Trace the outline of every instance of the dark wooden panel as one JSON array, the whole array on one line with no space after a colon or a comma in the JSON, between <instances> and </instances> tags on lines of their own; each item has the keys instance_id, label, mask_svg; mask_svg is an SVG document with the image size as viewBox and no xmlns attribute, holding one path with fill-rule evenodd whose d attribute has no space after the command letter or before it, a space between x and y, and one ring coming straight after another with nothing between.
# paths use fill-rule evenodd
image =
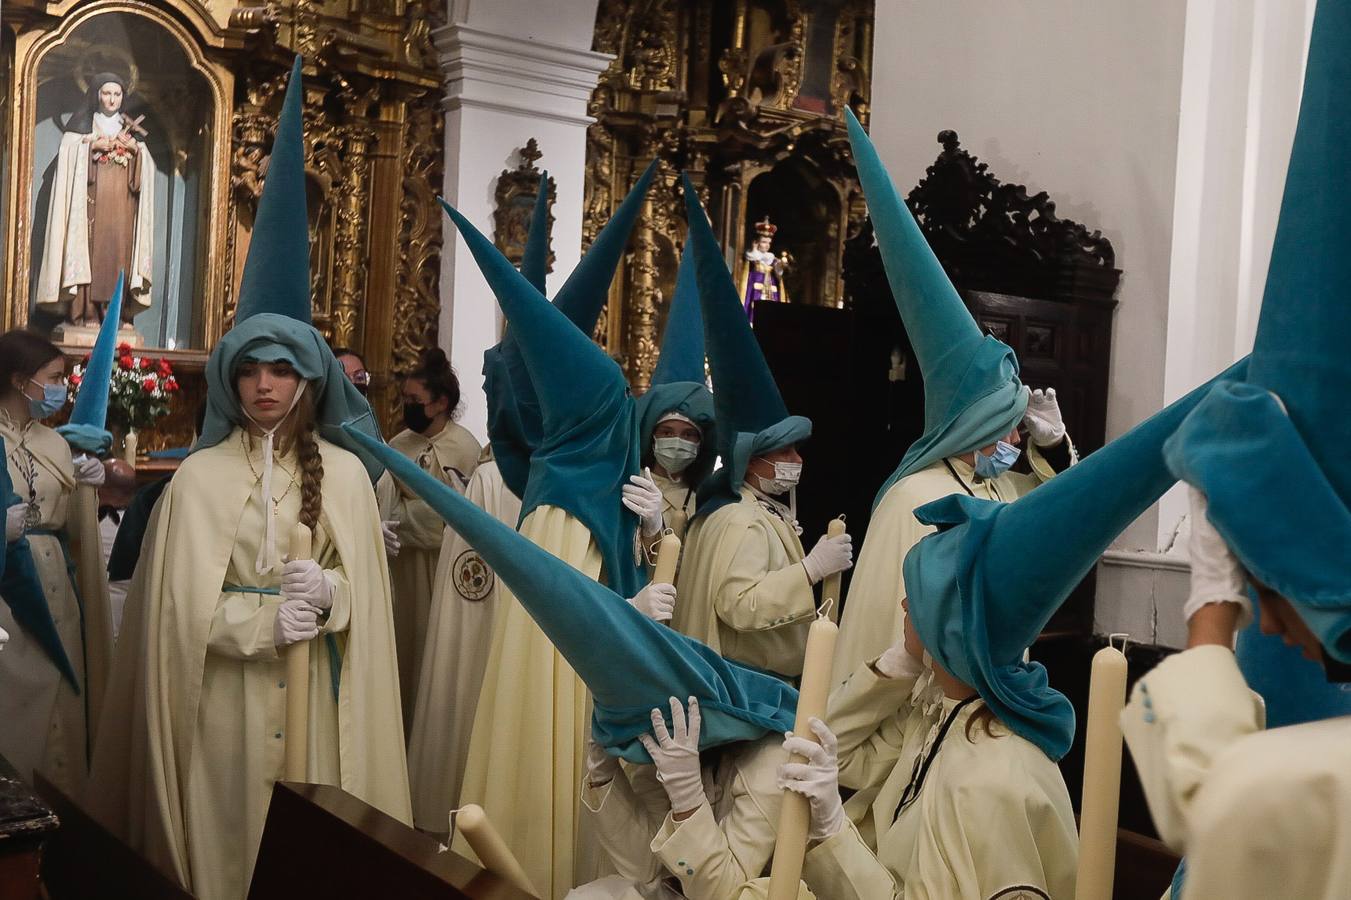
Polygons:
<instances>
[{"instance_id":1,"label":"dark wooden panel","mask_svg":"<svg viewBox=\"0 0 1351 900\"><path fill-rule=\"evenodd\" d=\"M35 777L36 789L60 819L61 826L47 843L42 862L42 880L51 900L91 900L95 898L137 898L141 900L191 900L191 895L87 814L39 773Z\"/></svg>"},{"instance_id":2,"label":"dark wooden panel","mask_svg":"<svg viewBox=\"0 0 1351 900\"><path fill-rule=\"evenodd\" d=\"M451 852L440 852L438 841L416 831L333 786L277 782L274 790L250 889L249 900L293 900L298 897L354 898L398 898L402 900L431 900L437 898L480 900L526 900L529 895Z\"/></svg>"}]
</instances>

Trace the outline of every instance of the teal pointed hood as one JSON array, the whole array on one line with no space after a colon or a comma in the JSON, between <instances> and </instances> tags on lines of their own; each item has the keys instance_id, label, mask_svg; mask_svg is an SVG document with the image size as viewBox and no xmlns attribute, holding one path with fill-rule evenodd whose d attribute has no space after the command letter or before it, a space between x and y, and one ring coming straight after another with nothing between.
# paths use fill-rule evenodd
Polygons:
<instances>
[{"instance_id":1,"label":"teal pointed hood","mask_svg":"<svg viewBox=\"0 0 1351 900\"><path fill-rule=\"evenodd\" d=\"M549 244L548 178L547 171L542 171L538 183L537 192L520 267L521 274L540 294L545 294L548 264Z\"/></svg>"},{"instance_id":2,"label":"teal pointed hood","mask_svg":"<svg viewBox=\"0 0 1351 900\"><path fill-rule=\"evenodd\" d=\"M652 460L653 430L661 420L674 413L692 420L702 433L699 454L683 473L684 483L696 490L711 471L718 452L712 394L705 385L705 359L703 325L693 255L687 241L678 270L674 295L668 311L659 358L648 389L637 401L639 432L643 446L642 457L645 462Z\"/></svg>"},{"instance_id":3,"label":"teal pointed hood","mask_svg":"<svg viewBox=\"0 0 1351 900\"><path fill-rule=\"evenodd\" d=\"M22 536L17 540L5 543L0 559L0 599L9 607L13 619L40 648L76 693L80 694L80 685L61 640L45 595L28 540ZM24 501L15 493L7 465L0 464L0 500L5 508ZM0 463L6 459L5 441L0 437Z\"/></svg>"},{"instance_id":4,"label":"teal pointed hood","mask_svg":"<svg viewBox=\"0 0 1351 900\"><path fill-rule=\"evenodd\" d=\"M367 401L349 380L322 335L312 326L309 287L309 251L304 172L301 61L297 55L288 87L245 265L234 325L213 349L206 366L207 408L203 430L193 450L218 445L236 427L246 424L234 384L235 372L244 361L289 363L306 381L315 407L317 430L324 439L358 454L373 482L384 469L342 429L343 423L357 423L365 433L379 440L381 432Z\"/></svg>"},{"instance_id":5,"label":"teal pointed hood","mask_svg":"<svg viewBox=\"0 0 1351 900\"><path fill-rule=\"evenodd\" d=\"M126 273L122 272L104 315L97 338L84 371L68 422L57 429L71 446L96 456L106 455L111 448L112 436L106 429L107 409L113 368L116 354L125 279Z\"/></svg>"},{"instance_id":6,"label":"teal pointed hood","mask_svg":"<svg viewBox=\"0 0 1351 900\"><path fill-rule=\"evenodd\" d=\"M697 517L709 514L725 505L738 502L747 466L753 457L803 441L811 435L811 420L800 416L790 416L745 315L745 311L708 220L690 180L684 176L684 193L688 224L687 242L694 261L696 282L703 315L705 339L714 392L714 404L719 450L724 464L704 481L699 491Z\"/></svg>"},{"instance_id":7,"label":"teal pointed hood","mask_svg":"<svg viewBox=\"0 0 1351 900\"><path fill-rule=\"evenodd\" d=\"M888 281L924 378L924 432L906 452L900 465L878 493L874 506L895 482L940 460L995 443L1022 421L1029 393L1019 380L1019 365L1012 349L991 336L982 334L894 186L871 141L849 109L845 109L850 141Z\"/></svg>"},{"instance_id":8,"label":"teal pointed hood","mask_svg":"<svg viewBox=\"0 0 1351 900\"><path fill-rule=\"evenodd\" d=\"M485 352L483 370L488 406L488 431L505 485L518 497L525 497L531 457L542 441L543 417L536 390L509 322L501 342ZM654 159L637 181L610 221L604 226L554 299L554 306L585 335L591 336L607 299L613 277L643 205L658 163ZM521 270L522 277L539 293L544 295L543 271L547 254L547 204L537 199ZM547 188L547 182L542 179L540 197Z\"/></svg>"},{"instance_id":9,"label":"teal pointed hood","mask_svg":"<svg viewBox=\"0 0 1351 900\"><path fill-rule=\"evenodd\" d=\"M1314 18L1300 109L1251 362L1246 379L1217 386L1168 445L1168 461L1175 474L1207 495L1209 519L1251 575L1292 602L1332 657L1351 663L1351 473L1344 456L1351 445L1351 423L1346 396L1351 377L1351 255L1347 250L1347 235L1351 233L1351 207L1331 181L1351 160L1351 0L1320 0Z\"/></svg>"},{"instance_id":10,"label":"teal pointed hood","mask_svg":"<svg viewBox=\"0 0 1351 900\"><path fill-rule=\"evenodd\" d=\"M530 455L539 442L542 423L532 385L512 335L509 329L497 344L485 351L482 370L487 407L487 428L494 455L506 486L518 497L523 495L528 477ZM548 255L548 174L542 171L520 268L522 276L542 295L546 290Z\"/></svg>"},{"instance_id":11,"label":"teal pointed hood","mask_svg":"<svg viewBox=\"0 0 1351 900\"><path fill-rule=\"evenodd\" d=\"M643 765L652 762L637 738L651 731L650 709L668 709L668 697L698 697L703 715L699 749L776 734L792 728L798 693L780 679L726 660L706 646L642 615L617 593L593 581L500 522L396 452L354 432L353 438L367 443L371 452L380 455L391 472L424 500L477 551L512 592L594 695L592 730L595 740L612 754Z\"/></svg>"},{"instance_id":12,"label":"teal pointed hood","mask_svg":"<svg viewBox=\"0 0 1351 900\"><path fill-rule=\"evenodd\" d=\"M469 221L443 200L442 204L468 246L507 319L513 342L535 392L542 424L540 444L532 450L529 474L522 498L522 518L541 505L554 505L572 514L587 527L601 552L607 584L630 597L645 583L633 540L638 519L621 504L622 487L639 469L639 446L634 403L620 368L554 304L549 303ZM608 292L608 281L594 287Z\"/></svg>"},{"instance_id":13,"label":"teal pointed hood","mask_svg":"<svg viewBox=\"0 0 1351 900\"><path fill-rule=\"evenodd\" d=\"M236 325L259 313L275 313L309 325L312 321L310 283L310 252L307 213L305 162L304 157L302 59L296 55L279 119L263 189L259 202L238 295L235 314Z\"/></svg>"},{"instance_id":14,"label":"teal pointed hood","mask_svg":"<svg viewBox=\"0 0 1351 900\"><path fill-rule=\"evenodd\" d=\"M1022 655L1077 584L1086 576L1113 540L1175 482L1163 458L1163 443L1219 380L1242 377L1247 365L1246 358L1030 493L1009 504L955 494L916 508L916 519L941 530L921 540L906 556L903 569L911 619L928 652L948 671L973 688L1008 727L1057 760L1067 752L1074 735L1074 714L1068 699L1048 685L1044 666L1022 661Z\"/></svg>"}]
</instances>

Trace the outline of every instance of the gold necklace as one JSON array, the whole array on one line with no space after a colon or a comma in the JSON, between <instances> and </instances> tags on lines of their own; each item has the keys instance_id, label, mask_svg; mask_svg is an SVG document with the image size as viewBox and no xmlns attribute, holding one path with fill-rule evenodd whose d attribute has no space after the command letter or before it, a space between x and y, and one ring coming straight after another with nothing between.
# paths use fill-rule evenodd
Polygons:
<instances>
[{"instance_id":1,"label":"gold necklace","mask_svg":"<svg viewBox=\"0 0 1351 900\"><path fill-rule=\"evenodd\" d=\"M286 469L279 461L274 460L274 465L286 472L290 480L281 497L270 498L274 505L274 509L279 508L280 503L286 498L297 483L295 474ZM261 474L254 466L245 433L241 430L241 445L248 465L256 483L261 482Z\"/></svg>"}]
</instances>

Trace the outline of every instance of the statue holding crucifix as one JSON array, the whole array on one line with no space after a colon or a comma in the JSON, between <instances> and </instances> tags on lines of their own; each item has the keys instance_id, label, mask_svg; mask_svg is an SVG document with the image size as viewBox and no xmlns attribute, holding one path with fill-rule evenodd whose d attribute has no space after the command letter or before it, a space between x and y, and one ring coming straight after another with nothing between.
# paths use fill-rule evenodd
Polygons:
<instances>
[{"instance_id":1,"label":"statue holding crucifix","mask_svg":"<svg viewBox=\"0 0 1351 900\"><path fill-rule=\"evenodd\" d=\"M58 314L77 331L98 326L121 271L127 278L121 318L127 323L151 303L155 166L144 141L143 116L133 119L122 110L130 92L126 78L106 71L89 79L85 104L66 121L57 159L36 298L39 308Z\"/></svg>"}]
</instances>

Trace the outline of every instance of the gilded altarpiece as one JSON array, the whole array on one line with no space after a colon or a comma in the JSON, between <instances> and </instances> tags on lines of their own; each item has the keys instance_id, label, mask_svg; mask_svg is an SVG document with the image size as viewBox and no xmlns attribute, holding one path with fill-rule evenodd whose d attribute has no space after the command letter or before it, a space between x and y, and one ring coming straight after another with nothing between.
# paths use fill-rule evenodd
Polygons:
<instances>
[{"instance_id":1,"label":"gilded altarpiece","mask_svg":"<svg viewBox=\"0 0 1351 900\"><path fill-rule=\"evenodd\" d=\"M685 226L679 183L681 170L689 172L712 219L733 272L738 272L755 237L754 223L767 215L777 226L774 252L788 252L787 293L793 302L830 306L846 304L842 275L843 245L861 226L865 210L848 145L843 115L847 106L867 123L872 52L873 0L600 0L593 49L616 57L593 94L589 112L597 121L589 128L583 238L589 244L651 158L661 158L660 174L644 208L596 337L623 364L636 390L645 389L656 361L666 309L673 291Z\"/></svg>"},{"instance_id":2,"label":"gilded altarpiece","mask_svg":"<svg viewBox=\"0 0 1351 900\"><path fill-rule=\"evenodd\" d=\"M6 0L3 7L0 131L0 227L5 298L0 325L51 332L61 319L38 302L39 272L51 241L43 235L57 202L51 199L56 144L74 116L65 112L87 92L94 73L113 73L126 89L128 122L137 116L160 185L153 211L156 230L144 307L133 324L141 345L174 361L185 387L171 415L141 441L146 450L186 442L203 389L202 369L209 350L230 325L290 63L296 53L303 57L314 323L334 345L359 350L372 373L372 402L392 422L395 400L391 374L410 367L437 335L441 224L435 201L444 152L439 69L429 33L444 20L445 4L430 0L282 0L264 5L240 5L222 0Z\"/></svg>"}]
</instances>

